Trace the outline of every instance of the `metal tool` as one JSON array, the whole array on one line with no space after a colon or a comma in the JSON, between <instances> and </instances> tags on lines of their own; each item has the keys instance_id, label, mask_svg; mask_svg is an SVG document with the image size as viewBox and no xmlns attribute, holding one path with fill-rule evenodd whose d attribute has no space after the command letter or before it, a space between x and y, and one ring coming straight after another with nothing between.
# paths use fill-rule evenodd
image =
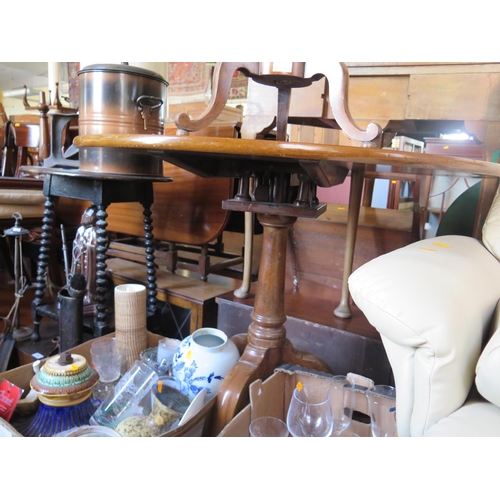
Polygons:
<instances>
[{"instance_id":1,"label":"metal tool","mask_svg":"<svg viewBox=\"0 0 500 500\"><path fill-rule=\"evenodd\" d=\"M16 222L13 227L4 231L4 237L9 236L14 237L14 259L15 295L14 303L10 311L6 317L1 318L5 324L3 333L0 342L0 372L6 371L9 363L16 340L22 340L29 337L31 333L31 329L27 327L21 328L19 324L19 303L25 292L28 287L23 271L22 250L22 236L30 233L29 231L21 227L20 222L22 218L20 213L16 212L12 215Z\"/></svg>"}]
</instances>

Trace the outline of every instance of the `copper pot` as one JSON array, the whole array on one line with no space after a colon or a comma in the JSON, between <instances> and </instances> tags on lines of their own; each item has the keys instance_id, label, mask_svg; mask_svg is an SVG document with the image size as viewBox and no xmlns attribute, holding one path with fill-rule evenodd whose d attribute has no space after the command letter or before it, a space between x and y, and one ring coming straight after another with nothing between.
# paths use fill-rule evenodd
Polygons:
<instances>
[{"instance_id":1,"label":"copper pot","mask_svg":"<svg viewBox=\"0 0 500 500\"><path fill-rule=\"evenodd\" d=\"M153 134L160 135L164 133L166 106L166 95L168 83L161 75L152 71L127 65L97 64L84 67L79 73L79 93L80 97L79 114L79 135L100 134ZM162 176L163 166L161 158L145 154L131 154L121 151L106 151L101 148L79 148L80 170L103 173Z\"/></svg>"}]
</instances>

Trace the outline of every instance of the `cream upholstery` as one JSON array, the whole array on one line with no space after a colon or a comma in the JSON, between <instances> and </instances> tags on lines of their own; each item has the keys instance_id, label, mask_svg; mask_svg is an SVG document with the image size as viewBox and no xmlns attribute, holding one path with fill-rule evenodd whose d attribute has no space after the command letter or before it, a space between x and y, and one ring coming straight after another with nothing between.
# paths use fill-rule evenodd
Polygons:
<instances>
[{"instance_id":1,"label":"cream upholstery","mask_svg":"<svg viewBox=\"0 0 500 500\"><path fill-rule=\"evenodd\" d=\"M394 373L397 395L398 436L475 435L500 436L500 397L499 381L500 365L496 359L500 354L500 333L488 350L484 350L484 359L478 364L482 348L487 339L496 307L500 297L500 263L480 241L464 236L444 236L420 241L377 258L357 269L348 280L353 300L380 334ZM471 400L470 392L474 385L477 366L478 372L478 387L484 388L483 398L494 392L499 399L484 401L479 394Z\"/></svg>"},{"instance_id":2,"label":"cream upholstery","mask_svg":"<svg viewBox=\"0 0 500 500\"><path fill-rule=\"evenodd\" d=\"M460 408L447 417L442 419L434 425L426 432L425 437L449 437L466 436L489 437L498 437L500 425L500 412L498 407L486 401L478 400L469 400Z\"/></svg>"},{"instance_id":3,"label":"cream upholstery","mask_svg":"<svg viewBox=\"0 0 500 500\"><path fill-rule=\"evenodd\" d=\"M482 240L484 244L491 252L495 256L500 259L500 186L489 210L484 225L483 223Z\"/></svg>"},{"instance_id":4,"label":"cream upholstery","mask_svg":"<svg viewBox=\"0 0 500 500\"><path fill-rule=\"evenodd\" d=\"M493 334L483 351L476 366L476 378L475 380L477 389L481 396L500 408L500 329L499 325L500 321L500 306L498 306L493 328Z\"/></svg>"}]
</instances>

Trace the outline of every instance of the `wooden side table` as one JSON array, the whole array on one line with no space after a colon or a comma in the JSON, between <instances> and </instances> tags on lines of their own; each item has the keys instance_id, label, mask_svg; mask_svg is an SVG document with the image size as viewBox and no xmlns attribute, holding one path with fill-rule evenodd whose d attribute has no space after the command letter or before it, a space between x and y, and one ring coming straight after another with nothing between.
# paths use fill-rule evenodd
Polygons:
<instances>
[{"instance_id":1,"label":"wooden side table","mask_svg":"<svg viewBox=\"0 0 500 500\"><path fill-rule=\"evenodd\" d=\"M154 261L154 247L153 224L151 216L151 206L153 202L153 181L171 181L171 178L128 175L108 174L81 172L76 169L45 169L41 168L36 171L44 174L43 190L46 200L42 228L41 242L35 286L35 297L32 304L32 315L34 319L34 327L31 340L36 341L40 339L39 331L41 320L44 316L58 321L58 312L55 304L44 302L47 269L49 260L49 248L52 236L52 226L54 219L54 198L58 196L77 199L87 200L97 207L96 288L96 312L92 327L94 336L100 336L110 332L106 310L106 296L109 287L106 272L106 250L108 242L107 228L107 208L110 204L120 202L140 202L143 207L148 283L148 312L154 314L156 307L156 271Z\"/></svg>"}]
</instances>

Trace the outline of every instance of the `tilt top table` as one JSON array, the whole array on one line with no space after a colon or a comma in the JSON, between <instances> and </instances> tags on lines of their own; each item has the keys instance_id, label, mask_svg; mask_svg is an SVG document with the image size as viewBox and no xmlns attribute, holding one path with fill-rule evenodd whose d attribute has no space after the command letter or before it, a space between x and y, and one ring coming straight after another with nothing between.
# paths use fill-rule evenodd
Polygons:
<instances>
[{"instance_id":1,"label":"tilt top table","mask_svg":"<svg viewBox=\"0 0 500 500\"><path fill-rule=\"evenodd\" d=\"M78 136L73 143L82 151L120 149L123 154L147 153L203 177L227 177L239 179L238 192L234 198L221 202L224 209L256 213L264 229L259 278L250 325L244 340L239 346L242 353L240 360L224 381L218 394L212 431L216 435L248 401L248 386L257 379L265 379L282 363L289 362L324 371L330 371L322 361L310 355L296 351L286 338L284 306L286 251L288 232L298 217L315 218L325 211L327 205L319 203L316 197L316 186L327 187L342 183L348 174L352 176L347 229L346 253L341 307L348 306L347 278L351 273L364 172L368 165L398 173L456 175L488 177L500 177L500 165L482 161L382 149L256 140L182 136L120 135L111 134ZM255 188L251 193L248 187L252 176Z\"/></svg>"}]
</instances>

